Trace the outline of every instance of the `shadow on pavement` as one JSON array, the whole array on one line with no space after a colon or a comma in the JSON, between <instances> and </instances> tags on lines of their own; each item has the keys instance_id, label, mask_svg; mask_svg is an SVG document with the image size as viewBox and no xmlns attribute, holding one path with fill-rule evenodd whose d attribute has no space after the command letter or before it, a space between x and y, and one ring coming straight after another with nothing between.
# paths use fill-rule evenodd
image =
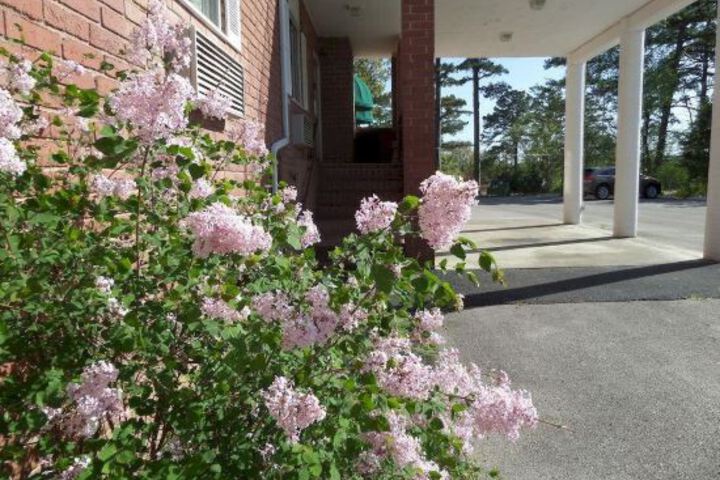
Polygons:
<instances>
[{"instance_id":1,"label":"shadow on pavement","mask_svg":"<svg viewBox=\"0 0 720 480\"><path fill-rule=\"evenodd\" d=\"M477 289L468 282L453 274L446 277L464 295L466 308L517 303L551 303L612 302L646 300L671 300L697 297L704 298L720 298L720 264L703 260L694 260L638 267L602 267L523 269L510 269L505 272L508 287L499 286L481 274L482 284Z\"/></svg>"}]
</instances>

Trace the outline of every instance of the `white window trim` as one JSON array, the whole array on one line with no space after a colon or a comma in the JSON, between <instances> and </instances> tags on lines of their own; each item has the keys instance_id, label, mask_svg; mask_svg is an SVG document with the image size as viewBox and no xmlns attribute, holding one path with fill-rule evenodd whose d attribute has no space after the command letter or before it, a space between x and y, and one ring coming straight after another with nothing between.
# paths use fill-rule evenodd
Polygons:
<instances>
[{"instance_id":1,"label":"white window trim","mask_svg":"<svg viewBox=\"0 0 720 480\"><path fill-rule=\"evenodd\" d=\"M175 0L180 4L186 8L189 12L205 26L211 30L215 34L224 40L228 45L239 53L241 53L242 47L242 29L240 30L237 41L235 42L230 38L226 32L215 24L201 11L193 4L188 0ZM240 16L239 21L241 27L242 13L242 8L239 14ZM224 3L224 0L220 0L221 3ZM227 29L227 24L223 26ZM228 22L226 18L224 22ZM225 13L225 18L228 16Z\"/></svg>"}]
</instances>

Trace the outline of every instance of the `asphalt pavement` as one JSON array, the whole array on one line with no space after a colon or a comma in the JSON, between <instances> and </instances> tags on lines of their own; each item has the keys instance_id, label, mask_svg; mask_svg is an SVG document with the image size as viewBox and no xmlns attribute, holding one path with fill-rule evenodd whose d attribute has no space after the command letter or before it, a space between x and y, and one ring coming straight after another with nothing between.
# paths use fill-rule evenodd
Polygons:
<instances>
[{"instance_id":1,"label":"asphalt pavement","mask_svg":"<svg viewBox=\"0 0 720 480\"><path fill-rule=\"evenodd\" d=\"M640 239L611 240L612 202L587 201L583 228L560 225L562 202L556 198L483 198L465 233L493 251L506 265L507 287L494 284L484 275L479 289L451 275L450 279L465 296L466 310L447 315L446 334L450 345L459 348L464 360L474 362L484 369L506 369L516 387L530 390L543 422L514 444L499 438L489 438L480 442L478 456L488 468L497 467L505 480L720 480L720 265L701 260L705 212L704 201L664 200L642 201L640 211Z\"/></svg>"},{"instance_id":2,"label":"asphalt pavement","mask_svg":"<svg viewBox=\"0 0 720 480\"><path fill-rule=\"evenodd\" d=\"M459 348L464 360L476 362L483 369L501 368L507 371L516 387L529 390L544 422L536 430L526 432L515 445L504 439L490 438L481 442L478 454L488 468L497 467L505 479L520 480L709 480L720 478L720 300L685 300L668 302L636 302L498 306L467 310L448 317L446 333L451 344Z\"/></svg>"}]
</instances>

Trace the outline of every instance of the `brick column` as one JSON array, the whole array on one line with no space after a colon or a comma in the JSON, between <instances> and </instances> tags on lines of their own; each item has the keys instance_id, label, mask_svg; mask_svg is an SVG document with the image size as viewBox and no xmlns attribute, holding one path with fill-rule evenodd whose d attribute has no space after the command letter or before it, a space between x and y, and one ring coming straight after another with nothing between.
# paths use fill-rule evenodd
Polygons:
<instances>
[{"instance_id":1,"label":"brick column","mask_svg":"<svg viewBox=\"0 0 720 480\"><path fill-rule=\"evenodd\" d=\"M401 37L398 48L397 62L399 117L404 178L404 194L418 195L420 183L435 172L436 139L435 124L435 62L434 43L435 39L434 0L402 0L402 18ZM433 260L434 251L423 241L409 241L406 245L406 253L422 260Z\"/></svg>"},{"instance_id":2,"label":"brick column","mask_svg":"<svg viewBox=\"0 0 720 480\"><path fill-rule=\"evenodd\" d=\"M323 162L353 162L354 125L353 54L349 38L321 38L320 42L321 96L322 106Z\"/></svg>"},{"instance_id":3,"label":"brick column","mask_svg":"<svg viewBox=\"0 0 720 480\"><path fill-rule=\"evenodd\" d=\"M405 194L418 194L420 182L435 172L436 139L435 134L435 109L434 64L435 60L434 45L434 0L402 0L402 22L401 37L398 54L398 69L400 96L400 110L401 120Z\"/></svg>"}]
</instances>

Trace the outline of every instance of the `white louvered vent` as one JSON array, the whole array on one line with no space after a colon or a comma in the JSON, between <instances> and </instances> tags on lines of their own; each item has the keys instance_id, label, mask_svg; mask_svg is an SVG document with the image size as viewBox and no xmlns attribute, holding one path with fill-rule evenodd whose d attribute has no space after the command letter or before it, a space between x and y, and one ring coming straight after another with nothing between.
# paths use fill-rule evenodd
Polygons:
<instances>
[{"instance_id":1,"label":"white louvered vent","mask_svg":"<svg viewBox=\"0 0 720 480\"><path fill-rule=\"evenodd\" d=\"M217 46L200 32L196 31L194 36L195 50L195 59L193 80L198 93L202 96L217 88L224 94L231 98L232 104L229 114L241 117L244 113L244 76L242 67L239 63Z\"/></svg>"},{"instance_id":2,"label":"white louvered vent","mask_svg":"<svg viewBox=\"0 0 720 480\"><path fill-rule=\"evenodd\" d=\"M314 125L311 119L306 114L293 114L291 121L291 140L294 145L297 145L309 147L313 147L315 138Z\"/></svg>"}]
</instances>

